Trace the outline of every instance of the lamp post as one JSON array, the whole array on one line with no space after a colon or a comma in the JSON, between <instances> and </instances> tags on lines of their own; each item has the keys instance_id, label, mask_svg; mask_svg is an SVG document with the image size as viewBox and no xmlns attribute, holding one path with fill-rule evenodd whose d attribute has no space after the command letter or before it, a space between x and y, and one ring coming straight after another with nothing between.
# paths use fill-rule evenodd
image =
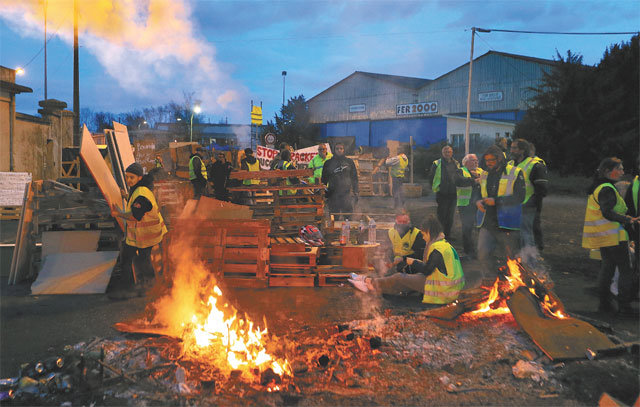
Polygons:
<instances>
[{"instance_id":1,"label":"lamp post","mask_svg":"<svg viewBox=\"0 0 640 407\"><path fill-rule=\"evenodd\" d=\"M201 112L201 108L199 104L195 104L192 109L190 120L190 142L192 142L193 130L193 118L194 114L197 114Z\"/></svg>"},{"instance_id":2,"label":"lamp post","mask_svg":"<svg viewBox=\"0 0 640 407\"><path fill-rule=\"evenodd\" d=\"M284 106L285 102L285 80L287 73L287 71L282 71L283 83L283 93L282 106Z\"/></svg>"}]
</instances>

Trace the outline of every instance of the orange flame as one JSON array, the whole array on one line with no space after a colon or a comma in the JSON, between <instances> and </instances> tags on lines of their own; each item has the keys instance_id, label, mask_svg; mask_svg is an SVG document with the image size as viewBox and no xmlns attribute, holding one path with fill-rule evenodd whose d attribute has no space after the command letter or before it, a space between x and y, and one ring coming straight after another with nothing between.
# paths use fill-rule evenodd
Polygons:
<instances>
[{"instance_id":1,"label":"orange flame","mask_svg":"<svg viewBox=\"0 0 640 407\"><path fill-rule=\"evenodd\" d=\"M240 316L235 308L224 301L223 294L210 270L205 267L203 263L194 259L200 258L187 242L174 237L169 248L174 268L171 280L172 285L169 293L150 304L150 308L154 313L153 324L165 326L168 334L182 338L182 347L184 358L212 365L225 375L230 377L232 370L240 370L243 377L249 380L255 379L257 374L271 368L275 374L292 376L292 370L286 359L278 359L267 351L266 346L269 342L266 320L264 329L260 329L246 315Z\"/></svg>"}]
</instances>

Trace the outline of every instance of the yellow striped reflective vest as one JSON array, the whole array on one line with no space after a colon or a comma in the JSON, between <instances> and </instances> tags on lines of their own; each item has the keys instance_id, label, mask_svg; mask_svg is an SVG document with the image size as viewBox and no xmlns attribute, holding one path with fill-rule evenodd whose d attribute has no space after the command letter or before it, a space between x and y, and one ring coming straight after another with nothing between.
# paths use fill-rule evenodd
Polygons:
<instances>
[{"instance_id":1,"label":"yellow striped reflective vest","mask_svg":"<svg viewBox=\"0 0 640 407\"><path fill-rule=\"evenodd\" d=\"M260 171L260 164L259 160L255 160L254 164L249 164L251 163L245 161L248 167L248 170L252 172ZM257 179L247 179L243 180L243 185L252 185L259 184L261 180Z\"/></svg>"},{"instance_id":2,"label":"yellow striped reflective vest","mask_svg":"<svg viewBox=\"0 0 640 407\"><path fill-rule=\"evenodd\" d=\"M456 187L457 193L457 206L468 206L469 204L473 189L473 186L468 186L464 187ZM464 178L472 178L470 171L465 167L461 168ZM476 174L481 175L485 171L478 167L475 171Z\"/></svg>"},{"instance_id":3,"label":"yellow striped reflective vest","mask_svg":"<svg viewBox=\"0 0 640 407\"><path fill-rule=\"evenodd\" d=\"M197 178L195 174L194 165L193 161L195 158L199 158L201 163L201 173L204 179L206 180L208 179L207 172L206 168L203 161L200 157L196 156L192 156L189 162L189 174L190 180L193 180Z\"/></svg>"},{"instance_id":4,"label":"yellow striped reflective vest","mask_svg":"<svg viewBox=\"0 0 640 407\"><path fill-rule=\"evenodd\" d=\"M638 193L640 189L640 181L639 176L636 176L633 181L632 184L632 196L634 207L634 213L638 215Z\"/></svg>"},{"instance_id":5,"label":"yellow striped reflective vest","mask_svg":"<svg viewBox=\"0 0 640 407\"><path fill-rule=\"evenodd\" d=\"M131 206L137 197L142 196L149 200L152 205L152 209L144 214L143 218L139 221L135 220L127 220L126 244L140 248L145 248L153 246L159 243L168 231L158 207L155 197L151 190L143 186L137 187L127 202L126 212L131 212Z\"/></svg>"},{"instance_id":6,"label":"yellow striped reflective vest","mask_svg":"<svg viewBox=\"0 0 640 407\"><path fill-rule=\"evenodd\" d=\"M392 177L400 178L404 178L405 176L405 169L407 168L408 164L408 158L403 154L402 154L398 156L399 160L397 164L392 166L390 171Z\"/></svg>"},{"instance_id":7,"label":"yellow striped reflective vest","mask_svg":"<svg viewBox=\"0 0 640 407\"><path fill-rule=\"evenodd\" d=\"M536 156L537 157L528 157L526 158L518 164L516 166L522 170L524 175L526 191L525 198L522 204L525 204L531 197L534 193L534 189L533 184L530 180L530 175L533 168L537 163L541 163L546 165L544 161L540 158ZM513 160L509 161L509 165L515 165Z\"/></svg>"},{"instance_id":8,"label":"yellow striped reflective vest","mask_svg":"<svg viewBox=\"0 0 640 407\"><path fill-rule=\"evenodd\" d=\"M412 227L402 238L395 228L389 229L388 234L390 240L392 244L393 248L394 257L401 257L408 256L414 254L412 247L420 231L418 228Z\"/></svg>"},{"instance_id":9,"label":"yellow striped reflective vest","mask_svg":"<svg viewBox=\"0 0 640 407\"><path fill-rule=\"evenodd\" d=\"M499 227L504 229L519 230L521 221L521 204L516 205L496 205L497 214ZM521 169L513 165L507 164L501 175L498 188L497 197L501 197L513 195L514 186L518 175ZM481 176L481 193L483 198L488 197L487 188L487 184L488 172L485 171ZM484 221L485 212L477 211L477 226L481 227Z\"/></svg>"},{"instance_id":10,"label":"yellow striped reflective vest","mask_svg":"<svg viewBox=\"0 0 640 407\"><path fill-rule=\"evenodd\" d=\"M583 231L582 247L589 249L598 249L602 247L609 247L618 245L622 241L628 241L628 235L626 231L619 222L614 222L604 218L599 204L597 200L602 189L606 187L612 188L615 192L617 199L613 211L624 216L627 210L627 206L613 184L609 183L603 183L596 188L588 198Z\"/></svg>"},{"instance_id":11,"label":"yellow striped reflective vest","mask_svg":"<svg viewBox=\"0 0 640 407\"><path fill-rule=\"evenodd\" d=\"M440 270L436 269L433 273L426 278L422 303L439 304L447 304L456 300L465 284L465 281L461 264L457 253L453 247L445 240L439 240L430 245L426 258L428 259L433 251L437 250L443 257L446 268L447 275L443 274Z\"/></svg>"}]
</instances>

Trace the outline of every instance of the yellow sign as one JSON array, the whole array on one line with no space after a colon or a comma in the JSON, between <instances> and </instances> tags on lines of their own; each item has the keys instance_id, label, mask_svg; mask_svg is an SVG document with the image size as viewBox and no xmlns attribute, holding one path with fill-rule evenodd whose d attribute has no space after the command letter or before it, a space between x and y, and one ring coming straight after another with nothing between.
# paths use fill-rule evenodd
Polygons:
<instances>
[{"instance_id":1,"label":"yellow sign","mask_svg":"<svg viewBox=\"0 0 640 407\"><path fill-rule=\"evenodd\" d=\"M252 108L251 115L251 124L253 124L262 125L262 108L259 106L255 106L255 104Z\"/></svg>"}]
</instances>

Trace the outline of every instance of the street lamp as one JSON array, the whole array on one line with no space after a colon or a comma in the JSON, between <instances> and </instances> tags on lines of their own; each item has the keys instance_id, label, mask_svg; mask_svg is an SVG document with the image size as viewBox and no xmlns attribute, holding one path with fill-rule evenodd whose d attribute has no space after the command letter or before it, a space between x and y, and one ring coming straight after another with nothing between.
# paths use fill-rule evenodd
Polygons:
<instances>
[{"instance_id":1,"label":"street lamp","mask_svg":"<svg viewBox=\"0 0 640 407\"><path fill-rule=\"evenodd\" d=\"M285 102L285 80L287 73L287 71L282 71L283 83L283 93L282 106L284 106Z\"/></svg>"},{"instance_id":2,"label":"street lamp","mask_svg":"<svg viewBox=\"0 0 640 407\"><path fill-rule=\"evenodd\" d=\"M190 142L192 142L193 128L193 118L194 114L199 114L201 111L201 107L197 102L193 107L192 109L190 121Z\"/></svg>"}]
</instances>

